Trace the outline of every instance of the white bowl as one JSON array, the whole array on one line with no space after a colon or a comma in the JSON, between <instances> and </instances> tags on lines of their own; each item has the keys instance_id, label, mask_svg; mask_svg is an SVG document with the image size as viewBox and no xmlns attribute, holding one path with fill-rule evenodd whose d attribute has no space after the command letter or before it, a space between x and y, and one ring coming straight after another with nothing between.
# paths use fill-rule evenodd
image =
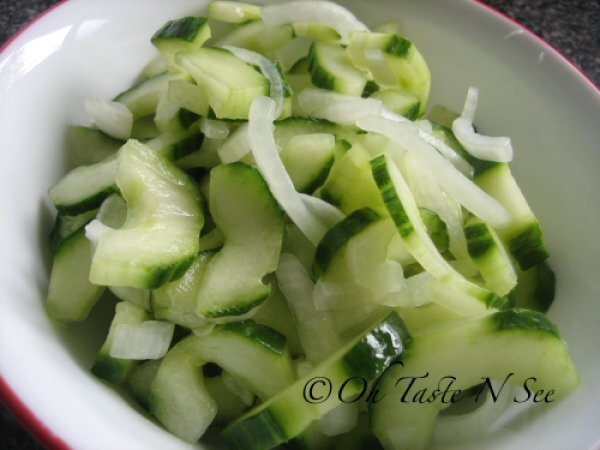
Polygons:
<instances>
[{"instance_id":1,"label":"white bowl","mask_svg":"<svg viewBox=\"0 0 600 450\"><path fill-rule=\"evenodd\" d=\"M201 13L206 0L110 0L98 1L74 0L62 4L16 38L0 56L0 329L0 387L11 403L52 446L93 449L176 449L189 447L147 419L111 389L87 372L107 322L106 312L100 306L94 314L100 325L91 321L67 327L54 326L45 316L43 305L48 278L49 257L45 242L53 217L45 192L63 173L62 143L66 123L83 122L83 98L109 98L131 83L141 66L154 54L148 37L167 20L191 13ZM600 175L600 93L560 55L530 33L476 2L385 0L365 2L343 1L362 19L371 25L397 18L428 60L433 76L431 104L440 103L459 111L468 86L478 86L482 94L476 122L485 133L511 136L517 153L513 171L543 226L558 280L556 301L548 315L558 324L583 381L576 392L548 408L529 408L514 404L506 427L477 440L458 444L454 448L519 449L599 449L600 397L598 347L600 343L600 277L598 273L600 250ZM436 448L452 448L446 444L438 444Z\"/></svg>"}]
</instances>

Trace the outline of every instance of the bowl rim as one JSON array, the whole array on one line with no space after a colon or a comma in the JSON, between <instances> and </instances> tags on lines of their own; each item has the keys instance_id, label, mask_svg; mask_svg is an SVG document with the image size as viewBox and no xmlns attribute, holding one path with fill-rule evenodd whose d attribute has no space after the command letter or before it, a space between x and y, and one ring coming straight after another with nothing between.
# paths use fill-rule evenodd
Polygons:
<instances>
[{"instance_id":1,"label":"bowl rim","mask_svg":"<svg viewBox=\"0 0 600 450\"><path fill-rule=\"evenodd\" d=\"M72 449L61 437L57 435L44 423L38 418L35 412L31 410L11 387L0 373L0 400L29 433L35 439L47 448L55 450L67 450ZM551 52L561 60L569 69L577 74L579 79L600 94L600 89L584 71L552 45L524 25L488 4L484 3L483 0L470 0L476 5L484 9L501 20L507 22L521 30L534 39L538 44ZM9 51L10 47L16 44L26 31L33 28L47 16L72 0L61 0L36 16L24 25L0 46L0 58Z\"/></svg>"}]
</instances>

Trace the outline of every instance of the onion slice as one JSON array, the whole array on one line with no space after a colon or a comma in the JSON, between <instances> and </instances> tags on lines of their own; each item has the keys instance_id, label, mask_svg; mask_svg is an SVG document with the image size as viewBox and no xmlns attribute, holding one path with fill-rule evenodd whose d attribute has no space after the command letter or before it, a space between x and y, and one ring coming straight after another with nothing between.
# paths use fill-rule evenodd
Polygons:
<instances>
[{"instance_id":1,"label":"onion slice","mask_svg":"<svg viewBox=\"0 0 600 450\"><path fill-rule=\"evenodd\" d=\"M151 320L138 324L120 324L115 328L114 337L110 351L110 356L115 358L136 360L157 359L162 358L167 352L173 336L174 330L174 324L169 322Z\"/></svg>"},{"instance_id":2,"label":"onion slice","mask_svg":"<svg viewBox=\"0 0 600 450\"><path fill-rule=\"evenodd\" d=\"M342 43L348 43L351 33L355 31L368 31L368 28L361 22L347 9L335 3L327 1L294 1L288 3L264 6L261 10L261 15L263 20L266 24L277 25L289 23L296 23L309 22L319 23L331 27L340 35Z\"/></svg>"},{"instance_id":3,"label":"onion slice","mask_svg":"<svg viewBox=\"0 0 600 450\"><path fill-rule=\"evenodd\" d=\"M290 218L315 246L318 244L327 231L327 227L318 220L305 204L293 185L292 181L285 169L278 152L274 137L274 127L273 122L276 116L275 101L265 96L257 96L253 101L250 108L248 126L248 133L251 150L259 170L267 183L273 195L280 205Z\"/></svg>"},{"instance_id":4,"label":"onion slice","mask_svg":"<svg viewBox=\"0 0 600 450\"><path fill-rule=\"evenodd\" d=\"M510 138L506 137L492 137L476 133L473 126L473 122L478 102L479 92L477 88L471 87L468 90L465 102L461 116L455 119L452 124L452 130L457 139L468 152L475 157L482 160L500 162L508 162L512 161L514 153Z\"/></svg>"}]
</instances>

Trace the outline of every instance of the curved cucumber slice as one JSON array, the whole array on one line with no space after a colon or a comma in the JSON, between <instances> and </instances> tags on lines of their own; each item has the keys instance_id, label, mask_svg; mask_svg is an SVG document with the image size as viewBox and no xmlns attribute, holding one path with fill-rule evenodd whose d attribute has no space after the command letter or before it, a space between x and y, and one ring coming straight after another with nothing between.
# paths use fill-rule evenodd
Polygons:
<instances>
[{"instance_id":1,"label":"curved cucumber slice","mask_svg":"<svg viewBox=\"0 0 600 450\"><path fill-rule=\"evenodd\" d=\"M268 96L270 88L268 80L252 67L241 60L225 49L217 48L201 48L195 51L177 54L175 58L176 63L189 73L204 90L208 97L208 102L218 119L247 119L250 105L256 95Z\"/></svg>"},{"instance_id":2,"label":"curved cucumber slice","mask_svg":"<svg viewBox=\"0 0 600 450\"><path fill-rule=\"evenodd\" d=\"M268 401L251 410L226 428L221 435L230 448L248 450L271 449L299 435L315 420L319 419L342 403L334 393L322 403L308 403L303 394L306 384L316 377L329 379L336 390L348 379L354 377L362 377L368 382L374 381L403 350L411 338L402 321L396 313L392 313L344 346L282 392ZM360 393L363 383L352 384L347 383L343 395L351 396Z\"/></svg>"},{"instance_id":3,"label":"curved cucumber slice","mask_svg":"<svg viewBox=\"0 0 600 450\"><path fill-rule=\"evenodd\" d=\"M210 173L210 209L214 220L224 237L224 245L215 255L209 263L203 278L197 301L197 311L203 318L212 319L237 320L236 316L243 315L259 305L268 297L271 287L262 281L266 275L275 271L281 249L284 226L283 214L257 169L240 162L217 166Z\"/></svg>"},{"instance_id":4,"label":"curved cucumber slice","mask_svg":"<svg viewBox=\"0 0 600 450\"><path fill-rule=\"evenodd\" d=\"M90 281L97 284L152 289L180 276L188 267L198 252L198 239L204 220L200 204L200 197L195 183L182 171L139 142L131 140L120 151L118 162L117 183L127 204L127 219L120 229L107 231L100 237L91 268Z\"/></svg>"},{"instance_id":5,"label":"curved cucumber slice","mask_svg":"<svg viewBox=\"0 0 600 450\"><path fill-rule=\"evenodd\" d=\"M367 78L357 69L353 65L347 56L344 48L337 44L325 42L315 42L312 46L309 53L308 60L312 81L314 85L321 88L359 97L362 95L367 83Z\"/></svg>"},{"instance_id":6,"label":"curved cucumber slice","mask_svg":"<svg viewBox=\"0 0 600 450\"><path fill-rule=\"evenodd\" d=\"M92 284L89 280L89 274L94 248L93 244L85 238L85 229L81 229L62 241L55 252L54 257L46 302L46 308L48 315L54 319L62 321L77 321L85 319L96 302L104 291L105 287Z\"/></svg>"},{"instance_id":7,"label":"curved cucumber slice","mask_svg":"<svg viewBox=\"0 0 600 450\"><path fill-rule=\"evenodd\" d=\"M259 6L241 2L218 0L210 3L208 6L207 14L212 19L230 23L244 23L253 20L261 19L261 14Z\"/></svg>"},{"instance_id":8,"label":"curved cucumber slice","mask_svg":"<svg viewBox=\"0 0 600 450\"><path fill-rule=\"evenodd\" d=\"M205 390L201 370L198 368L208 362L216 363L225 371L246 385L262 399L270 398L292 383L295 378L291 359L283 336L271 328L257 324L252 321L244 321L216 327L212 333L205 337L189 336L180 342L170 350L160 366L150 391L150 400L151 412L173 433L189 442L195 442L200 438L216 414L214 401ZM265 384L265 373L270 377Z\"/></svg>"},{"instance_id":9,"label":"curved cucumber slice","mask_svg":"<svg viewBox=\"0 0 600 450\"><path fill-rule=\"evenodd\" d=\"M177 52L195 50L201 47L211 36L211 31L207 19L203 17L184 17L179 19L169 21L160 29L155 34L151 39L152 44L158 49L163 57L172 63Z\"/></svg>"},{"instance_id":10,"label":"curved cucumber slice","mask_svg":"<svg viewBox=\"0 0 600 450\"><path fill-rule=\"evenodd\" d=\"M517 285L517 276L509 256L499 238L493 229L488 225L475 217L471 217L467 222L465 226L465 233L469 253L476 265L490 290L500 296L505 296Z\"/></svg>"},{"instance_id":11,"label":"curved cucumber slice","mask_svg":"<svg viewBox=\"0 0 600 450\"><path fill-rule=\"evenodd\" d=\"M385 372L377 387L385 396L378 402L370 403L371 429L386 449L421 449L426 447L430 439L435 420L440 410L448 406L449 398L444 405L441 394L430 402L415 400L418 391L426 389L426 396L430 396L449 376L456 377L450 389L462 391L480 384L485 377L523 386L527 382L530 390L554 391L553 398L565 395L578 384L578 378L564 343L559 336L555 325L540 313L524 310L505 310L485 317L464 322L460 321L415 336L402 359L403 365L397 364ZM520 399L526 398L525 389L516 396ZM409 388L413 376L416 380ZM501 391L498 395L507 395Z\"/></svg>"},{"instance_id":12,"label":"curved cucumber slice","mask_svg":"<svg viewBox=\"0 0 600 450\"><path fill-rule=\"evenodd\" d=\"M118 95L114 100L125 105L131 112L136 120L155 113L161 92L168 86L169 76L167 73L162 73L151 78L144 80Z\"/></svg>"}]
</instances>

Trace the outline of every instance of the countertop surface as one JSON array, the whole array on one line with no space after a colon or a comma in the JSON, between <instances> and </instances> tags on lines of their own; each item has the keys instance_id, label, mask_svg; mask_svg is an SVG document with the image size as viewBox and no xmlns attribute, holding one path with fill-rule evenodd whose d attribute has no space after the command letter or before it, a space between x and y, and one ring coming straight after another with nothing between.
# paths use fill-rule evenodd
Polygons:
<instances>
[{"instance_id":1,"label":"countertop surface","mask_svg":"<svg viewBox=\"0 0 600 450\"><path fill-rule=\"evenodd\" d=\"M520 23L549 43L577 66L590 79L600 87L600 0L484 0L484 2ZM0 0L0 46L26 24L48 8L56 4L59 0ZM24 430L10 412L0 402L0 449L7 450L25 449L26 450L43 448Z\"/></svg>"}]
</instances>

